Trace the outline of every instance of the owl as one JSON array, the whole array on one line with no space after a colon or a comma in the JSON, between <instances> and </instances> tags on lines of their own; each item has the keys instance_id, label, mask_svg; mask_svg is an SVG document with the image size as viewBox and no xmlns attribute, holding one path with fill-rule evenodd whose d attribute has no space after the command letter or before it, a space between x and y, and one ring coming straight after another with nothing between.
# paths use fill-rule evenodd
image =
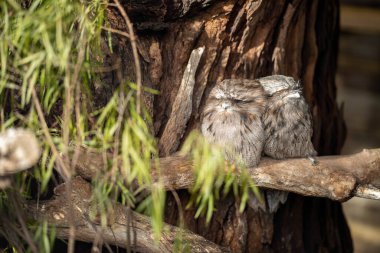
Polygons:
<instances>
[{"instance_id":1,"label":"owl","mask_svg":"<svg viewBox=\"0 0 380 253\"><path fill-rule=\"evenodd\" d=\"M234 163L241 161L248 167L254 167L259 163L262 153L276 159L281 159L295 157L308 157L314 162L315 151L311 141L312 134L311 119L307 103L303 97L300 86L293 78L279 75L274 75L255 80L237 79L227 79L215 86L211 91L202 114L201 123L201 132L210 142L218 144L224 148L227 160ZM263 190L265 198L265 203L261 203L252 196L247 203L254 209L260 208L271 213L276 212L281 203L285 202L287 198L287 192L272 190Z\"/></svg>"},{"instance_id":2,"label":"owl","mask_svg":"<svg viewBox=\"0 0 380 253\"><path fill-rule=\"evenodd\" d=\"M312 125L312 118L307 104L303 96L300 84L290 77L279 75L274 75L258 79L268 96L268 101L267 106L262 118L265 132L265 138L264 153L272 158L279 159L299 157L309 157L314 164L316 162L314 158L317 154L314 148L311 140L313 132Z\"/></svg>"},{"instance_id":3,"label":"owl","mask_svg":"<svg viewBox=\"0 0 380 253\"><path fill-rule=\"evenodd\" d=\"M308 157L314 166L317 162L314 158L317 154L314 148L311 140L313 131L312 128L312 118L307 104L302 94L300 84L291 77L280 75L273 75L258 79L265 91L268 97L268 101L267 106L262 118L265 134L264 154L276 159L281 159L299 157ZM267 190L265 194L268 206L270 212L275 212L278 208L280 204L285 202L287 198L287 192L272 190Z\"/></svg>"},{"instance_id":4,"label":"owl","mask_svg":"<svg viewBox=\"0 0 380 253\"><path fill-rule=\"evenodd\" d=\"M245 166L250 167L256 166L260 160L264 145L265 135L263 124L261 119L265 110L266 104L266 96L263 87L258 81L243 79L226 79L219 83L212 89L208 98L201 117L201 133L212 143L218 144L224 149L227 160L234 163L243 162Z\"/></svg>"}]
</instances>

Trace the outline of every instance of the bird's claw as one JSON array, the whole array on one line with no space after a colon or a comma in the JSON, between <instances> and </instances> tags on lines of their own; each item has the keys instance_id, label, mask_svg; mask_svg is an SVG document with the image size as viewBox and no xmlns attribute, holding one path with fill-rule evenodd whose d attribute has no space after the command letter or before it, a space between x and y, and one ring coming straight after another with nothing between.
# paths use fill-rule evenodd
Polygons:
<instances>
[{"instance_id":1,"label":"bird's claw","mask_svg":"<svg viewBox=\"0 0 380 253\"><path fill-rule=\"evenodd\" d=\"M308 158L311 162L312 166L316 166L318 163L318 162L315 157L311 156L308 157Z\"/></svg>"}]
</instances>

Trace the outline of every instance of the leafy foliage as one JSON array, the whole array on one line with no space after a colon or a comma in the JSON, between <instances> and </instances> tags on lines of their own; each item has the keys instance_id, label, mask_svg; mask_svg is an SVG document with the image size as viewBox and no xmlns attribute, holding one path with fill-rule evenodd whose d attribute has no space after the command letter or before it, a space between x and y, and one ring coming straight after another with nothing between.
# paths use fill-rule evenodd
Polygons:
<instances>
[{"instance_id":1,"label":"leafy foliage","mask_svg":"<svg viewBox=\"0 0 380 253\"><path fill-rule=\"evenodd\" d=\"M209 222L211 220L214 209L214 202L219 199L221 193L225 196L229 193L232 187L235 196L240 199L240 211L243 211L247 203L249 192L252 190L256 197L261 201L261 197L256 186L252 180L247 174L242 163L234 164L228 164L225 160L222 148L215 145L210 145L197 131L193 131L189 136L183 146L181 151L182 155L188 155L192 158L194 165L194 170L196 178L193 188L191 190L192 195L188 207L195 203L198 207L195 217L198 218L202 213L206 213L206 221Z\"/></svg>"}]
</instances>

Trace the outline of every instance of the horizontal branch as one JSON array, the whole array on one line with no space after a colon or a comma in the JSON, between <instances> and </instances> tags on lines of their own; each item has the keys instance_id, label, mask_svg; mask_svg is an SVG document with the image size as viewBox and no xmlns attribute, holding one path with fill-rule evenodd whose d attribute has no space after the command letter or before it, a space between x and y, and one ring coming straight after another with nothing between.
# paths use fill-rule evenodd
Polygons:
<instances>
[{"instance_id":1,"label":"horizontal branch","mask_svg":"<svg viewBox=\"0 0 380 253\"><path fill-rule=\"evenodd\" d=\"M371 199L375 199L380 200L380 192L379 188L375 187L372 185L360 185L356 188L354 196Z\"/></svg>"},{"instance_id":2,"label":"horizontal branch","mask_svg":"<svg viewBox=\"0 0 380 253\"><path fill-rule=\"evenodd\" d=\"M264 157L257 168L248 168L248 173L257 185L257 186L286 191L308 196L325 197L329 198L333 200L344 201L354 196L375 199L379 199L380 192L379 188L380 176L380 149L364 150L354 155L334 156L327 156L317 157L318 164L313 166L308 159L302 158L280 160L276 160ZM191 188L195 180L192 163L187 158L178 156L160 158L160 176L164 186L167 189L182 189ZM76 169L78 174L83 177L89 179L95 177L105 165L103 158L97 152L88 150L82 148L79 157ZM158 178L153 169L153 177Z\"/></svg>"},{"instance_id":3,"label":"horizontal branch","mask_svg":"<svg viewBox=\"0 0 380 253\"><path fill-rule=\"evenodd\" d=\"M118 203L115 204L113 213L107 213L107 218L110 223L108 227L103 227L96 221L90 221L89 215L91 192L91 185L79 177L75 177L71 183L71 203L67 201L66 187L65 184L59 185L55 190L55 199L41 202L38 205L34 202L29 202L26 207L29 218L40 220L47 220L50 225L55 225L58 238L65 239L69 239L69 227L70 225L68 216L70 215L72 219L72 224L76 224L75 239L77 240L92 243L100 236L100 240L107 244L110 244L125 248L128 246L128 241L131 242L130 248L139 252L172 252L176 239L183 239L183 247L187 247L190 252L230 252L225 248L221 247L188 230L165 224L159 241L155 243L153 229L151 223L150 218L133 211L129 212L131 217L127 217L127 212L125 207ZM178 252L184 252L185 248L181 248ZM130 240L126 237L130 234Z\"/></svg>"}]
</instances>

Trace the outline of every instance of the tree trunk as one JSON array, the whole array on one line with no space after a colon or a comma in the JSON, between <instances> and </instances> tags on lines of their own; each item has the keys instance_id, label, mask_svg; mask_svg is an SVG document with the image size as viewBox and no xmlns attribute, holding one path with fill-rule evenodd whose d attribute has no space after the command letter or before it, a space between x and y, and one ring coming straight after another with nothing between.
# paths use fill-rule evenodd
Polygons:
<instances>
[{"instance_id":1,"label":"tree trunk","mask_svg":"<svg viewBox=\"0 0 380 253\"><path fill-rule=\"evenodd\" d=\"M154 132L159 140L168 129L167 123L173 115L173 104L176 99L184 72L192 50L204 46L205 50L198 68L192 98L191 117L185 118L181 128L176 130L175 141L161 142L161 155L165 156L177 150L189 132L199 126L199 117L210 89L218 82L227 78L247 78L252 79L273 74L285 74L301 80L306 98L313 112L314 126L313 142L320 155L337 154L341 149L345 134L345 129L341 113L335 101L336 95L335 79L339 25L339 0L291 1L264 1L242 0L219 1L211 0L128 0L123 5L136 27L144 84L160 91L160 95L154 96L144 93L144 101L154 120ZM266 213L248 208L241 214L237 211L237 200L230 196L216 203L216 210L210 223L206 225L204 219L194 219L195 209L185 210L184 216L187 228L221 245L229 247L234 252L352 252L352 244L349 231L340 204L327 199L303 197L295 194L290 194L287 202L274 214ZM106 63L113 66L116 57L120 57L126 78L134 80L133 57L128 38L113 34L114 49ZM173 198L169 195L166 208L166 222L176 225L179 219L177 206ZM109 7L108 14L112 28L127 31L124 21L116 8ZM186 206L189 196L186 191L179 191L182 206Z\"/></svg>"}]
</instances>

